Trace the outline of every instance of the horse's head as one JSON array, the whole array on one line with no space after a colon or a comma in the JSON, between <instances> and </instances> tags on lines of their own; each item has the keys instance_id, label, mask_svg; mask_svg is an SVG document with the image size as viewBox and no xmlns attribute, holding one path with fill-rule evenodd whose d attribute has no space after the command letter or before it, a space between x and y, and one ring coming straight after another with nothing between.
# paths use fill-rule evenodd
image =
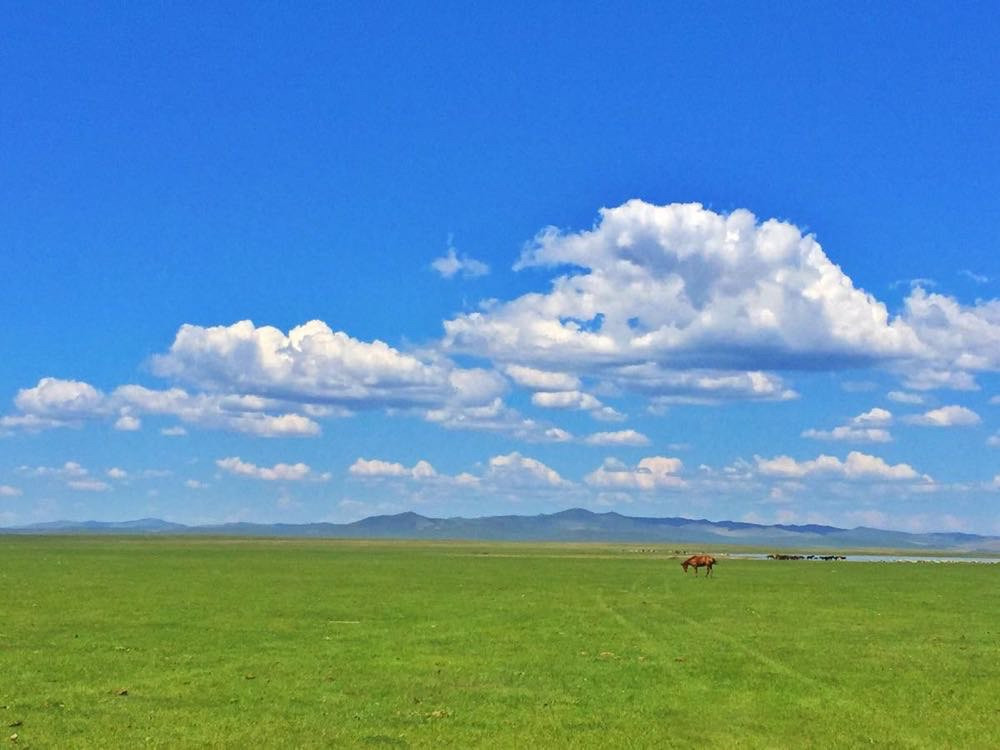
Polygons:
<instances>
[{"instance_id":1,"label":"horse's head","mask_svg":"<svg viewBox=\"0 0 1000 750\"><path fill-rule=\"evenodd\" d=\"M680 564L684 572L686 573L688 569L689 563L686 559L680 563Z\"/></svg>"}]
</instances>

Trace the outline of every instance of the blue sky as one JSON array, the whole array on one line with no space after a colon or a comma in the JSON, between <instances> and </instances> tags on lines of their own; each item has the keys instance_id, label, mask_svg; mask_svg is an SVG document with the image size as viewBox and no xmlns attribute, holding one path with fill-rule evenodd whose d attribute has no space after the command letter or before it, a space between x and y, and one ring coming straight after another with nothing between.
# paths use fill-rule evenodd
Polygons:
<instances>
[{"instance_id":1,"label":"blue sky","mask_svg":"<svg viewBox=\"0 0 1000 750\"><path fill-rule=\"evenodd\" d=\"M442 516L548 512L576 505L628 514L1000 533L1000 203L998 31L988 4L871 9L862 5L508 4L492 9L351 4L291 11L285 6L2 8L0 30L0 526L58 519L160 517L183 522L348 520L401 509Z\"/></svg>"}]
</instances>

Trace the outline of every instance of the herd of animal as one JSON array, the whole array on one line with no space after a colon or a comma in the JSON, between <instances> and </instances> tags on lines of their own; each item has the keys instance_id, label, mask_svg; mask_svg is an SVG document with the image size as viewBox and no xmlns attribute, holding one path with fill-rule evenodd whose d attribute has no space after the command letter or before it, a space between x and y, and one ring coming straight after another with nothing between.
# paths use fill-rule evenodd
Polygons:
<instances>
[{"instance_id":1,"label":"herd of animal","mask_svg":"<svg viewBox=\"0 0 1000 750\"><path fill-rule=\"evenodd\" d=\"M697 576L698 572L698 568L706 567L706 576L710 575L716 562L715 558L709 555L694 555L687 558L680 563L685 574L689 568L694 568L694 575ZM847 560L846 556L840 555L804 555L792 554L772 553L767 555L767 559L782 560L823 560L827 561L836 560Z\"/></svg>"}]
</instances>

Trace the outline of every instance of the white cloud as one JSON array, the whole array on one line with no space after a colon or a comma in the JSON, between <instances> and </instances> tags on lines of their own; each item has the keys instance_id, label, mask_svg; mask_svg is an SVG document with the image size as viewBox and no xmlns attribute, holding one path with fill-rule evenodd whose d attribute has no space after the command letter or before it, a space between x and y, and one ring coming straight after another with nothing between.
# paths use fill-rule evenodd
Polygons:
<instances>
[{"instance_id":1,"label":"white cloud","mask_svg":"<svg viewBox=\"0 0 1000 750\"><path fill-rule=\"evenodd\" d=\"M184 436L188 434L186 429L178 425L173 426L160 429L160 434L171 437Z\"/></svg>"},{"instance_id":2,"label":"white cloud","mask_svg":"<svg viewBox=\"0 0 1000 750\"><path fill-rule=\"evenodd\" d=\"M444 278L449 279L460 273L463 277L470 278L480 277L488 274L490 269L488 265L465 254L459 255L454 247L449 247L446 255L433 260L430 266Z\"/></svg>"},{"instance_id":3,"label":"white cloud","mask_svg":"<svg viewBox=\"0 0 1000 750\"><path fill-rule=\"evenodd\" d=\"M186 488L197 490L207 488L209 485L199 480L193 479L188 479L183 483Z\"/></svg>"},{"instance_id":4,"label":"white cloud","mask_svg":"<svg viewBox=\"0 0 1000 750\"><path fill-rule=\"evenodd\" d=\"M836 457L822 454L815 459L800 462L784 454L770 459L754 456L757 470L763 476L783 478L800 478L816 476L823 476L853 480L917 480L932 481L925 475L921 476L910 465L903 463L890 465L881 458L852 450L847 456L846 460L842 461Z\"/></svg>"},{"instance_id":5,"label":"white cloud","mask_svg":"<svg viewBox=\"0 0 1000 750\"><path fill-rule=\"evenodd\" d=\"M891 435L887 430L876 428L860 428L849 426L838 426L831 430L824 430L808 429L802 432L801 436L807 438L821 440L853 442L883 443L892 441Z\"/></svg>"},{"instance_id":6,"label":"white cloud","mask_svg":"<svg viewBox=\"0 0 1000 750\"><path fill-rule=\"evenodd\" d=\"M141 427L141 420L133 415L125 414L120 417L114 424L114 429L121 431L138 431Z\"/></svg>"},{"instance_id":7,"label":"white cloud","mask_svg":"<svg viewBox=\"0 0 1000 750\"><path fill-rule=\"evenodd\" d=\"M859 426L882 426L892 424L893 414L888 410L877 407L856 416L851 419L851 424Z\"/></svg>"},{"instance_id":8,"label":"white cloud","mask_svg":"<svg viewBox=\"0 0 1000 750\"><path fill-rule=\"evenodd\" d=\"M86 477L90 472L76 461L67 461L61 466L57 467L37 466L39 467L19 466L18 472L25 475L35 477L55 477L61 479L72 479Z\"/></svg>"},{"instance_id":9,"label":"white cloud","mask_svg":"<svg viewBox=\"0 0 1000 750\"><path fill-rule=\"evenodd\" d=\"M352 409L431 407L435 410L459 410L493 403L508 384L497 372L475 368L463 369L430 350L419 356L402 353L378 340L368 344L332 330L319 320L292 329L287 336L273 327L256 327L248 320L229 326L204 327L182 325L168 353L153 358L153 369L162 376L192 383L204 392L190 393L179 387L155 390L136 385L119 386L110 397L87 392L91 417L115 408L128 415L145 413L174 415L188 424L261 436L308 436L320 434L320 427L313 419L348 415ZM60 403L68 397L48 399Z\"/></svg>"},{"instance_id":10,"label":"white cloud","mask_svg":"<svg viewBox=\"0 0 1000 750\"><path fill-rule=\"evenodd\" d=\"M625 417L612 407L605 405L593 395L576 390L571 391L537 392L532 395L531 400L534 405L542 408L587 411L595 418L605 421L620 421Z\"/></svg>"},{"instance_id":11,"label":"white cloud","mask_svg":"<svg viewBox=\"0 0 1000 750\"><path fill-rule=\"evenodd\" d=\"M506 455L495 456L490 459L486 477L495 484L517 488L555 488L569 486L571 483L563 479L557 472L538 460L522 455L516 451Z\"/></svg>"},{"instance_id":12,"label":"white cloud","mask_svg":"<svg viewBox=\"0 0 1000 750\"><path fill-rule=\"evenodd\" d=\"M960 269L958 273L973 281L978 284L983 284L987 283L991 280L989 276L977 273L967 269Z\"/></svg>"},{"instance_id":13,"label":"white cloud","mask_svg":"<svg viewBox=\"0 0 1000 750\"><path fill-rule=\"evenodd\" d=\"M543 370L512 364L505 367L504 372L518 385L524 388L543 391L574 391L580 389L580 381L578 377L568 373Z\"/></svg>"},{"instance_id":14,"label":"white cloud","mask_svg":"<svg viewBox=\"0 0 1000 750\"><path fill-rule=\"evenodd\" d=\"M904 386L913 390L924 391L939 389L946 389L964 391L974 391L980 389L974 377L970 372L939 366L935 367L919 364L907 370L901 365L897 369L901 370L904 377L903 382Z\"/></svg>"},{"instance_id":15,"label":"white cloud","mask_svg":"<svg viewBox=\"0 0 1000 750\"><path fill-rule=\"evenodd\" d=\"M1000 431L991 436L987 440L987 445L994 447L1000 447Z\"/></svg>"},{"instance_id":16,"label":"white cloud","mask_svg":"<svg viewBox=\"0 0 1000 750\"><path fill-rule=\"evenodd\" d=\"M808 429L802 432L800 436L812 439L851 442L883 443L891 441L891 434L883 428L893 422L893 414L887 410L877 407L851 418L848 424L836 427L831 430L824 430Z\"/></svg>"},{"instance_id":17,"label":"white cloud","mask_svg":"<svg viewBox=\"0 0 1000 750\"><path fill-rule=\"evenodd\" d=\"M670 457L654 456L644 458L632 469L614 459L607 459L602 466L586 476L584 481L592 486L649 491L657 489L684 487L686 483L678 474L684 465L680 459Z\"/></svg>"},{"instance_id":18,"label":"white cloud","mask_svg":"<svg viewBox=\"0 0 1000 750\"><path fill-rule=\"evenodd\" d=\"M118 467L113 467L107 470L106 474L109 478L113 479L120 480L124 479L128 477L128 473L124 470Z\"/></svg>"},{"instance_id":19,"label":"white cloud","mask_svg":"<svg viewBox=\"0 0 1000 750\"><path fill-rule=\"evenodd\" d=\"M599 223L591 230L565 234L551 228L540 233L516 267L561 266L570 269L554 281L550 293L527 295L445 322L447 345L458 350L489 352L494 358L538 366L576 364L580 367L655 363L676 369L707 368L730 370L788 368L798 366L851 366L878 358L920 355L924 349L907 324L890 318L884 305L857 288L825 254L817 242L790 224L771 220L758 225L752 213L740 209L724 217L695 204L657 206L634 199L621 206L602 210Z\"/></svg>"},{"instance_id":20,"label":"white cloud","mask_svg":"<svg viewBox=\"0 0 1000 750\"><path fill-rule=\"evenodd\" d=\"M989 399L989 403L992 405L1000 405L1000 395L995 395L997 396L994 396Z\"/></svg>"},{"instance_id":21,"label":"white cloud","mask_svg":"<svg viewBox=\"0 0 1000 750\"><path fill-rule=\"evenodd\" d=\"M928 376L919 377L910 387L920 390L932 387L945 387L967 390L976 388L970 372L1000 370L1000 299L977 302L974 306L963 306L954 298L917 288L905 300L904 317L930 351L937 364Z\"/></svg>"},{"instance_id":22,"label":"white cloud","mask_svg":"<svg viewBox=\"0 0 1000 750\"><path fill-rule=\"evenodd\" d=\"M594 433L584 439L585 443L591 445L617 445L640 446L649 445L650 441L647 436L633 429L626 430Z\"/></svg>"},{"instance_id":23,"label":"white cloud","mask_svg":"<svg viewBox=\"0 0 1000 750\"><path fill-rule=\"evenodd\" d=\"M106 411L104 395L90 384L80 381L43 377L34 388L20 389L14 400L15 406L25 414L62 420L81 418L88 418Z\"/></svg>"},{"instance_id":24,"label":"white cloud","mask_svg":"<svg viewBox=\"0 0 1000 750\"><path fill-rule=\"evenodd\" d=\"M472 405L486 403L504 391L505 381L496 373L483 370L461 370L446 360L424 361L415 356L401 352L378 340L368 343L334 331L321 321L315 320L291 329L287 335L270 326L257 327L248 320L228 326L205 327L182 325L168 353L153 358L153 369L157 374L194 384L208 391L226 391L294 402L337 405L355 408L411 407L455 403Z\"/></svg>"},{"instance_id":25,"label":"white cloud","mask_svg":"<svg viewBox=\"0 0 1000 750\"><path fill-rule=\"evenodd\" d=\"M5 485L0 485L0 497L14 497L22 495L22 490L16 487L9 485L3 484Z\"/></svg>"},{"instance_id":26,"label":"white cloud","mask_svg":"<svg viewBox=\"0 0 1000 750\"><path fill-rule=\"evenodd\" d=\"M745 209L722 215L692 203L660 206L634 200L603 211L593 229L564 233L550 227L538 234L514 268L549 267L559 271L548 292L526 294L508 301L487 301L480 309L445 322L444 346L455 351L484 354L502 363L611 380L620 387L647 393L654 384L676 399L760 397L760 391L732 386L712 391L710 379L684 380L675 374L699 370L723 378L749 372L819 368L827 370L875 366L896 371L913 390L940 388L975 389L975 372L1000 371L1000 299L964 306L952 297L926 291L927 284L914 284L901 315L890 317L885 304L859 288L829 259L815 239L788 223L772 220L760 223ZM631 377L625 368L635 367L670 373L665 377ZM774 384L769 397L794 397L794 392Z\"/></svg>"},{"instance_id":27,"label":"white cloud","mask_svg":"<svg viewBox=\"0 0 1000 750\"><path fill-rule=\"evenodd\" d=\"M924 403L924 397L918 394L909 393L907 392L894 390L888 393L888 398L893 401L899 403L919 405Z\"/></svg>"},{"instance_id":28,"label":"white cloud","mask_svg":"<svg viewBox=\"0 0 1000 750\"><path fill-rule=\"evenodd\" d=\"M277 411L288 404L256 396L192 394L176 387L165 390L156 390L136 385L125 385L116 389L112 395L113 402L144 413L175 416L186 423L203 427L227 430L262 437L295 437L314 436L320 433L320 426L310 418L296 413L270 414L266 411ZM183 427L174 427L161 432L170 435L186 434Z\"/></svg>"},{"instance_id":29,"label":"white cloud","mask_svg":"<svg viewBox=\"0 0 1000 750\"><path fill-rule=\"evenodd\" d=\"M136 385L119 386L111 395L105 395L86 383L43 378L35 388L21 390L15 401L20 408L44 412L0 417L0 428L29 431L79 425L82 419L102 419L117 411L120 415L114 425L117 430L135 430L141 428L141 420L135 415L139 413L173 415L189 424L265 437L310 436L319 434L320 426L307 416L293 412L272 414L266 412L290 408L308 411L308 407L253 395L225 394L191 394L180 388L156 390ZM164 429L163 434L176 435L180 427Z\"/></svg>"},{"instance_id":30,"label":"white cloud","mask_svg":"<svg viewBox=\"0 0 1000 750\"><path fill-rule=\"evenodd\" d=\"M301 462L293 464L279 463L271 467L260 467L252 463L242 461L239 457L229 457L215 461L216 465L223 470L235 475L269 481L299 481L315 477L310 467L306 464ZM328 475L324 474L317 477L321 479L328 479Z\"/></svg>"},{"instance_id":31,"label":"white cloud","mask_svg":"<svg viewBox=\"0 0 1000 750\"><path fill-rule=\"evenodd\" d=\"M654 404L685 403L711 404L730 400L785 401L798 398L798 393L785 385L781 377L760 371L734 372L701 369L685 371L666 369L653 362L608 369L604 375L624 389L652 396Z\"/></svg>"},{"instance_id":32,"label":"white cloud","mask_svg":"<svg viewBox=\"0 0 1000 750\"><path fill-rule=\"evenodd\" d=\"M921 415L912 415L903 419L908 423L916 425L940 427L959 426L969 426L981 423L981 419L977 413L965 407L957 405L951 405L928 411Z\"/></svg>"},{"instance_id":33,"label":"white cloud","mask_svg":"<svg viewBox=\"0 0 1000 750\"><path fill-rule=\"evenodd\" d=\"M544 438L553 442L567 442L573 440L573 435L564 429L554 427L544 430Z\"/></svg>"},{"instance_id":34,"label":"white cloud","mask_svg":"<svg viewBox=\"0 0 1000 750\"><path fill-rule=\"evenodd\" d=\"M437 409L427 410L424 414L424 420L449 429L473 430L508 434L523 439L535 439L543 428L533 420L525 418L516 410L509 407L498 397L488 404L477 406L467 406L453 405Z\"/></svg>"},{"instance_id":35,"label":"white cloud","mask_svg":"<svg viewBox=\"0 0 1000 750\"><path fill-rule=\"evenodd\" d=\"M0 418L0 435L8 435L16 431L31 432L38 432L44 430L65 427L78 426L71 422L42 417L32 414L24 414L20 415L6 415Z\"/></svg>"},{"instance_id":36,"label":"white cloud","mask_svg":"<svg viewBox=\"0 0 1000 750\"><path fill-rule=\"evenodd\" d=\"M400 463L383 461L384 460L358 458L349 468L349 473L353 476L367 478L405 478L419 480L432 479L439 475L430 463L424 460L420 460L412 467L407 468Z\"/></svg>"},{"instance_id":37,"label":"white cloud","mask_svg":"<svg viewBox=\"0 0 1000 750\"><path fill-rule=\"evenodd\" d=\"M75 490L84 491L99 492L108 490L111 487L105 481L89 478L73 479L67 481L67 486Z\"/></svg>"}]
</instances>

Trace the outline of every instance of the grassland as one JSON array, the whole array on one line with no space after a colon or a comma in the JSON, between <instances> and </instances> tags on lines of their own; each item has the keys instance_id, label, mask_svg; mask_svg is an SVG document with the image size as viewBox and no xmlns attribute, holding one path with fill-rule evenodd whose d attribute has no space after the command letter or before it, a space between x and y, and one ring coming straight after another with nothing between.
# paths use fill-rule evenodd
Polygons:
<instances>
[{"instance_id":1,"label":"grassland","mask_svg":"<svg viewBox=\"0 0 1000 750\"><path fill-rule=\"evenodd\" d=\"M636 552L634 545L531 545L69 537L63 538L0 538L0 722L20 747L623 747L1000 747L1000 566L962 564L939 565L722 561L712 579L684 574L665 552Z\"/></svg>"}]
</instances>

